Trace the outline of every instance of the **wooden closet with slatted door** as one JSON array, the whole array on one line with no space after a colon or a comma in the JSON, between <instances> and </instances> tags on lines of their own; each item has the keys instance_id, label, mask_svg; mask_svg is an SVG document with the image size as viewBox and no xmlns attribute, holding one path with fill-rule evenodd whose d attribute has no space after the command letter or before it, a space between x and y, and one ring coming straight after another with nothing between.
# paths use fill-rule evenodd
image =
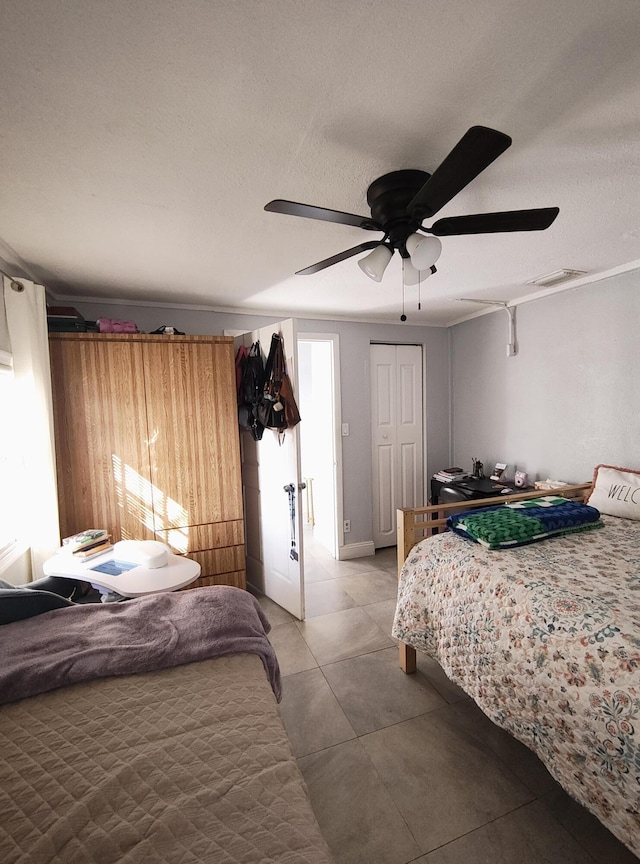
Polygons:
<instances>
[{"instance_id":1,"label":"wooden closet with slatted door","mask_svg":"<svg viewBox=\"0 0 640 864\"><path fill-rule=\"evenodd\" d=\"M50 344L60 523L62 537L93 527L109 529L115 539L157 539L168 543L174 553L186 554L201 564L202 576L191 587L219 583L245 588L244 530L233 347L233 340L229 337L50 333Z\"/></svg>"}]
</instances>

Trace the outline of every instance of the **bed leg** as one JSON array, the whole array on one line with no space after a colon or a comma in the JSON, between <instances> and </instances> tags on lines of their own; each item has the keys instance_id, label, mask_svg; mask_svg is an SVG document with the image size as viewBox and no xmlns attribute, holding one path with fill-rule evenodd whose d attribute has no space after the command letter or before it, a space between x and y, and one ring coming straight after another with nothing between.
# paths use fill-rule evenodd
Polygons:
<instances>
[{"instance_id":1,"label":"bed leg","mask_svg":"<svg viewBox=\"0 0 640 864\"><path fill-rule=\"evenodd\" d=\"M400 666L406 674L410 674L415 673L417 668L416 657L416 651L413 647L409 646L404 643L399 643L399 656Z\"/></svg>"}]
</instances>

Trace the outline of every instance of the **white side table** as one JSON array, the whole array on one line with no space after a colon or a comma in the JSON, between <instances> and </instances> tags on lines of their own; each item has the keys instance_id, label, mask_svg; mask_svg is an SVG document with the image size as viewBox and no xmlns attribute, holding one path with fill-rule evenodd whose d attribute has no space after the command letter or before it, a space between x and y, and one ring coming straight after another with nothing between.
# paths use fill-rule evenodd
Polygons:
<instances>
[{"instance_id":1,"label":"white side table","mask_svg":"<svg viewBox=\"0 0 640 864\"><path fill-rule=\"evenodd\" d=\"M84 581L107 589L108 591L126 598L132 598L154 593L170 592L188 585L199 577L201 570L200 565L191 559L169 553L167 566L151 569L141 566L136 566L117 575L106 574L95 569L116 559L112 550L85 562L78 561L69 553L61 552L46 561L43 566L44 575Z\"/></svg>"}]
</instances>

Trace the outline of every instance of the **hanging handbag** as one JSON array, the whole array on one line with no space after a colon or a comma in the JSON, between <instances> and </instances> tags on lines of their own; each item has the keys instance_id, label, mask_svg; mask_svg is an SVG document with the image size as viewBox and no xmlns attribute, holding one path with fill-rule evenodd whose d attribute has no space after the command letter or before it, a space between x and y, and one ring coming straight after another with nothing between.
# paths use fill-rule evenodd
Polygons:
<instances>
[{"instance_id":1,"label":"hanging handbag","mask_svg":"<svg viewBox=\"0 0 640 864\"><path fill-rule=\"evenodd\" d=\"M264 426L258 418L258 407L264 388L265 376L260 341L253 343L246 356L240 358L241 373L238 397L238 420L240 428L250 432L255 440L261 440L264 430Z\"/></svg>"},{"instance_id":2,"label":"hanging handbag","mask_svg":"<svg viewBox=\"0 0 640 864\"><path fill-rule=\"evenodd\" d=\"M287 424L284 405L282 400L279 396L273 395L269 392L265 391L257 407L257 413L258 421L266 428L279 431L283 431L287 428Z\"/></svg>"},{"instance_id":3,"label":"hanging handbag","mask_svg":"<svg viewBox=\"0 0 640 864\"><path fill-rule=\"evenodd\" d=\"M241 390L244 367L250 350L246 346L241 345L238 350L235 357L236 394L238 404L242 403L241 394Z\"/></svg>"},{"instance_id":4,"label":"hanging handbag","mask_svg":"<svg viewBox=\"0 0 640 864\"><path fill-rule=\"evenodd\" d=\"M264 427L283 432L287 427L287 422L285 414L285 404L280 392L282 383L283 365L282 340L279 334L273 333L269 353L265 369L265 377L266 381L264 391L257 407L257 416L259 421Z\"/></svg>"},{"instance_id":5,"label":"hanging handbag","mask_svg":"<svg viewBox=\"0 0 640 864\"><path fill-rule=\"evenodd\" d=\"M293 389L288 374L284 370L280 392L280 397L284 400L285 416L288 428L292 428L301 421L299 410L293 393Z\"/></svg>"},{"instance_id":6,"label":"hanging handbag","mask_svg":"<svg viewBox=\"0 0 640 864\"><path fill-rule=\"evenodd\" d=\"M286 369L286 363L284 353L283 340L280 335L274 334L277 340L276 342L274 362L274 377L278 383L278 392L281 400L284 404L286 422L287 428L292 428L299 423L301 419L298 407L296 403L291 382Z\"/></svg>"}]
</instances>

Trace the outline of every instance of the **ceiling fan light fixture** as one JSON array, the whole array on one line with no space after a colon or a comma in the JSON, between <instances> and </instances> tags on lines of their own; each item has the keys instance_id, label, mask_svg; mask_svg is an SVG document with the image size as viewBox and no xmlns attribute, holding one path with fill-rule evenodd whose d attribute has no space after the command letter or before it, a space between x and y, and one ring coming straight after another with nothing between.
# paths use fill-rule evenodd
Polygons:
<instances>
[{"instance_id":1,"label":"ceiling fan light fixture","mask_svg":"<svg viewBox=\"0 0 640 864\"><path fill-rule=\"evenodd\" d=\"M434 265L440 256L442 249L442 244L438 237L421 235L417 233L412 233L407 239L405 244L407 252L410 257L412 266L418 271L427 270Z\"/></svg>"},{"instance_id":2,"label":"ceiling fan light fixture","mask_svg":"<svg viewBox=\"0 0 640 864\"><path fill-rule=\"evenodd\" d=\"M374 281L381 282L383 276L392 256L392 250L387 246L382 244L378 246L364 258L358 261L358 265L366 275Z\"/></svg>"},{"instance_id":3,"label":"ceiling fan light fixture","mask_svg":"<svg viewBox=\"0 0 640 864\"><path fill-rule=\"evenodd\" d=\"M403 270L403 281L405 286L413 286L425 281L435 270L435 268L431 268L421 271L416 269L413 265L410 258L402 258Z\"/></svg>"}]
</instances>

